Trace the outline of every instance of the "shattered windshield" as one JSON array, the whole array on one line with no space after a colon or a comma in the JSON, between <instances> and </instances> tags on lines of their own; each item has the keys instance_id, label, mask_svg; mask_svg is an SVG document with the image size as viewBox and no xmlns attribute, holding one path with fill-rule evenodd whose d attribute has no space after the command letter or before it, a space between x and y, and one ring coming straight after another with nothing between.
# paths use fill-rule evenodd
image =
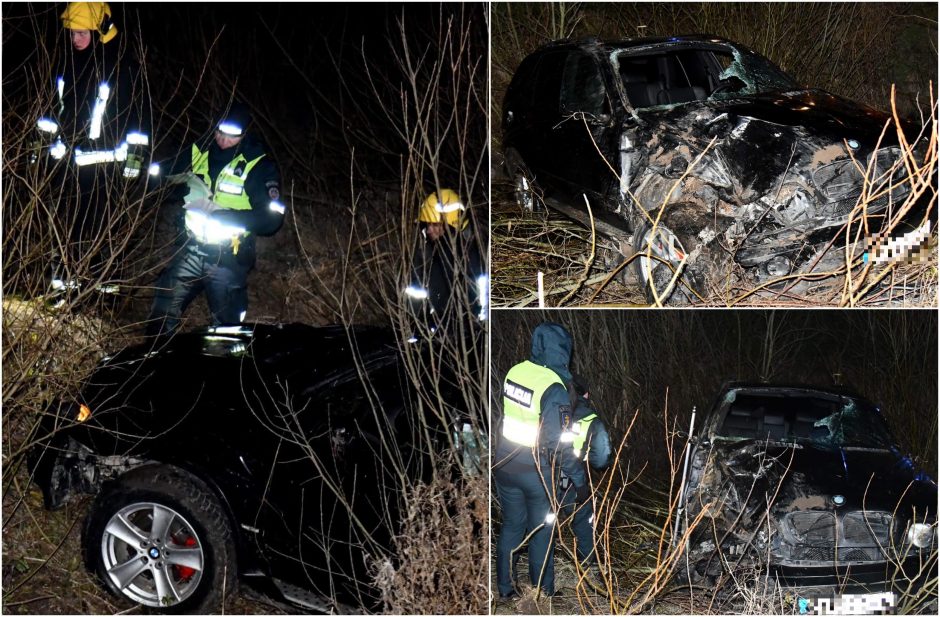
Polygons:
<instances>
[{"instance_id":1,"label":"shattered windshield","mask_svg":"<svg viewBox=\"0 0 940 617\"><path fill-rule=\"evenodd\" d=\"M764 439L772 441L804 443L826 448L863 448L890 449L893 444L893 440L883 419L876 409L868 403L847 397L817 398L800 395L782 395L748 394L738 392L727 402L725 414L718 432L719 437L738 439Z\"/></svg>"},{"instance_id":2,"label":"shattered windshield","mask_svg":"<svg viewBox=\"0 0 940 617\"><path fill-rule=\"evenodd\" d=\"M724 45L677 45L634 50L616 50L610 56L611 62L619 77L623 93L632 107L637 109L678 105L694 101L715 100L775 91L797 89L800 85L765 58Z\"/></svg>"}]
</instances>

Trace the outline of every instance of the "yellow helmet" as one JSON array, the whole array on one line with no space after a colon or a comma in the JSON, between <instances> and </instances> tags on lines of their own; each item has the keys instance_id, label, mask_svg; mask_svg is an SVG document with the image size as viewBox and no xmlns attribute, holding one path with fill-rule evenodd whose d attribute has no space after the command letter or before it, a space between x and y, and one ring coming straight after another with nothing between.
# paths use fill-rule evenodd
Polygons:
<instances>
[{"instance_id":1,"label":"yellow helmet","mask_svg":"<svg viewBox=\"0 0 940 617\"><path fill-rule=\"evenodd\" d=\"M107 2L70 2L61 16L63 27L70 30L88 30L98 32L101 43L107 43L117 36L118 30L111 19L112 12Z\"/></svg>"},{"instance_id":2,"label":"yellow helmet","mask_svg":"<svg viewBox=\"0 0 940 617\"><path fill-rule=\"evenodd\" d=\"M420 207L418 222L437 223L443 222L458 230L466 229L469 221L465 215L465 207L457 193L449 189L444 189L437 193L431 193Z\"/></svg>"}]
</instances>

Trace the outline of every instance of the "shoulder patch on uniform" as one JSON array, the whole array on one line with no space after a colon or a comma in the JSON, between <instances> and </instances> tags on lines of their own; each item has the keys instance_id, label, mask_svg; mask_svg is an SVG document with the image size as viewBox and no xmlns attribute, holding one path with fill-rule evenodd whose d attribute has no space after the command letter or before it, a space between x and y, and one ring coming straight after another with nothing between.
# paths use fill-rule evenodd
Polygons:
<instances>
[{"instance_id":1,"label":"shoulder patch on uniform","mask_svg":"<svg viewBox=\"0 0 940 617\"><path fill-rule=\"evenodd\" d=\"M268 190L268 196L269 196L271 200L278 200L279 198L279 192L277 188L273 187Z\"/></svg>"},{"instance_id":2,"label":"shoulder patch on uniform","mask_svg":"<svg viewBox=\"0 0 940 617\"><path fill-rule=\"evenodd\" d=\"M504 387L504 396L516 403L524 407L530 408L532 406L532 402L534 391L511 381L512 380L506 380Z\"/></svg>"}]
</instances>

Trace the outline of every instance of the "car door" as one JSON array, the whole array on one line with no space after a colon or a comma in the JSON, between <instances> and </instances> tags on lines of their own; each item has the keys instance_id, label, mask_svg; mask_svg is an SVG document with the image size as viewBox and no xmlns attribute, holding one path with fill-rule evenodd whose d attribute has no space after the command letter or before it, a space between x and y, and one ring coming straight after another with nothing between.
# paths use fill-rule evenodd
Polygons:
<instances>
[{"instance_id":1,"label":"car door","mask_svg":"<svg viewBox=\"0 0 940 617\"><path fill-rule=\"evenodd\" d=\"M596 205L605 199L610 187L617 182L618 154L618 143L612 115L613 107L601 63L590 51L572 50L565 59L561 77L558 117L552 131L551 144L555 172L564 184L566 196L574 206L583 207L583 193Z\"/></svg>"},{"instance_id":2,"label":"car door","mask_svg":"<svg viewBox=\"0 0 940 617\"><path fill-rule=\"evenodd\" d=\"M364 366L339 368L309 384L294 379L285 391L295 388L296 395L286 394L290 404L282 407L279 431L282 435L269 474L268 503L264 549L275 577L329 598L335 594L346 601L353 601L359 593L369 593L360 583L366 579L364 553L389 542L391 527L397 512L396 476L389 461L397 442L394 424L402 406L397 364L390 355L366 361ZM368 384L363 384L359 369L367 370Z\"/></svg>"},{"instance_id":3,"label":"car door","mask_svg":"<svg viewBox=\"0 0 940 617\"><path fill-rule=\"evenodd\" d=\"M551 49L536 53L526 58L517 70L506 96L503 113L504 123L504 137L506 146L516 150L541 186L550 192L556 187L558 174L553 130L559 119L559 103L561 76L568 51Z\"/></svg>"}]
</instances>

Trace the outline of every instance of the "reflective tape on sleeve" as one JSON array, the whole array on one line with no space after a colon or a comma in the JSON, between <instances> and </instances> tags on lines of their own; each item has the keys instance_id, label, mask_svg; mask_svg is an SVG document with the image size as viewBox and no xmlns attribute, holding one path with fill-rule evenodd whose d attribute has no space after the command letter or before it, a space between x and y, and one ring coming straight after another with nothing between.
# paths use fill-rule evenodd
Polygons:
<instances>
[{"instance_id":1,"label":"reflective tape on sleeve","mask_svg":"<svg viewBox=\"0 0 940 617\"><path fill-rule=\"evenodd\" d=\"M99 85L98 92L98 96L95 102L92 113L91 124L89 131L89 139L95 139L100 138L102 122L107 101L110 95L110 88L108 84L104 82Z\"/></svg>"},{"instance_id":2,"label":"reflective tape on sleeve","mask_svg":"<svg viewBox=\"0 0 940 617\"><path fill-rule=\"evenodd\" d=\"M410 285L404 289L405 294L412 298L422 300L427 299L429 295L427 290L416 286Z\"/></svg>"}]
</instances>

